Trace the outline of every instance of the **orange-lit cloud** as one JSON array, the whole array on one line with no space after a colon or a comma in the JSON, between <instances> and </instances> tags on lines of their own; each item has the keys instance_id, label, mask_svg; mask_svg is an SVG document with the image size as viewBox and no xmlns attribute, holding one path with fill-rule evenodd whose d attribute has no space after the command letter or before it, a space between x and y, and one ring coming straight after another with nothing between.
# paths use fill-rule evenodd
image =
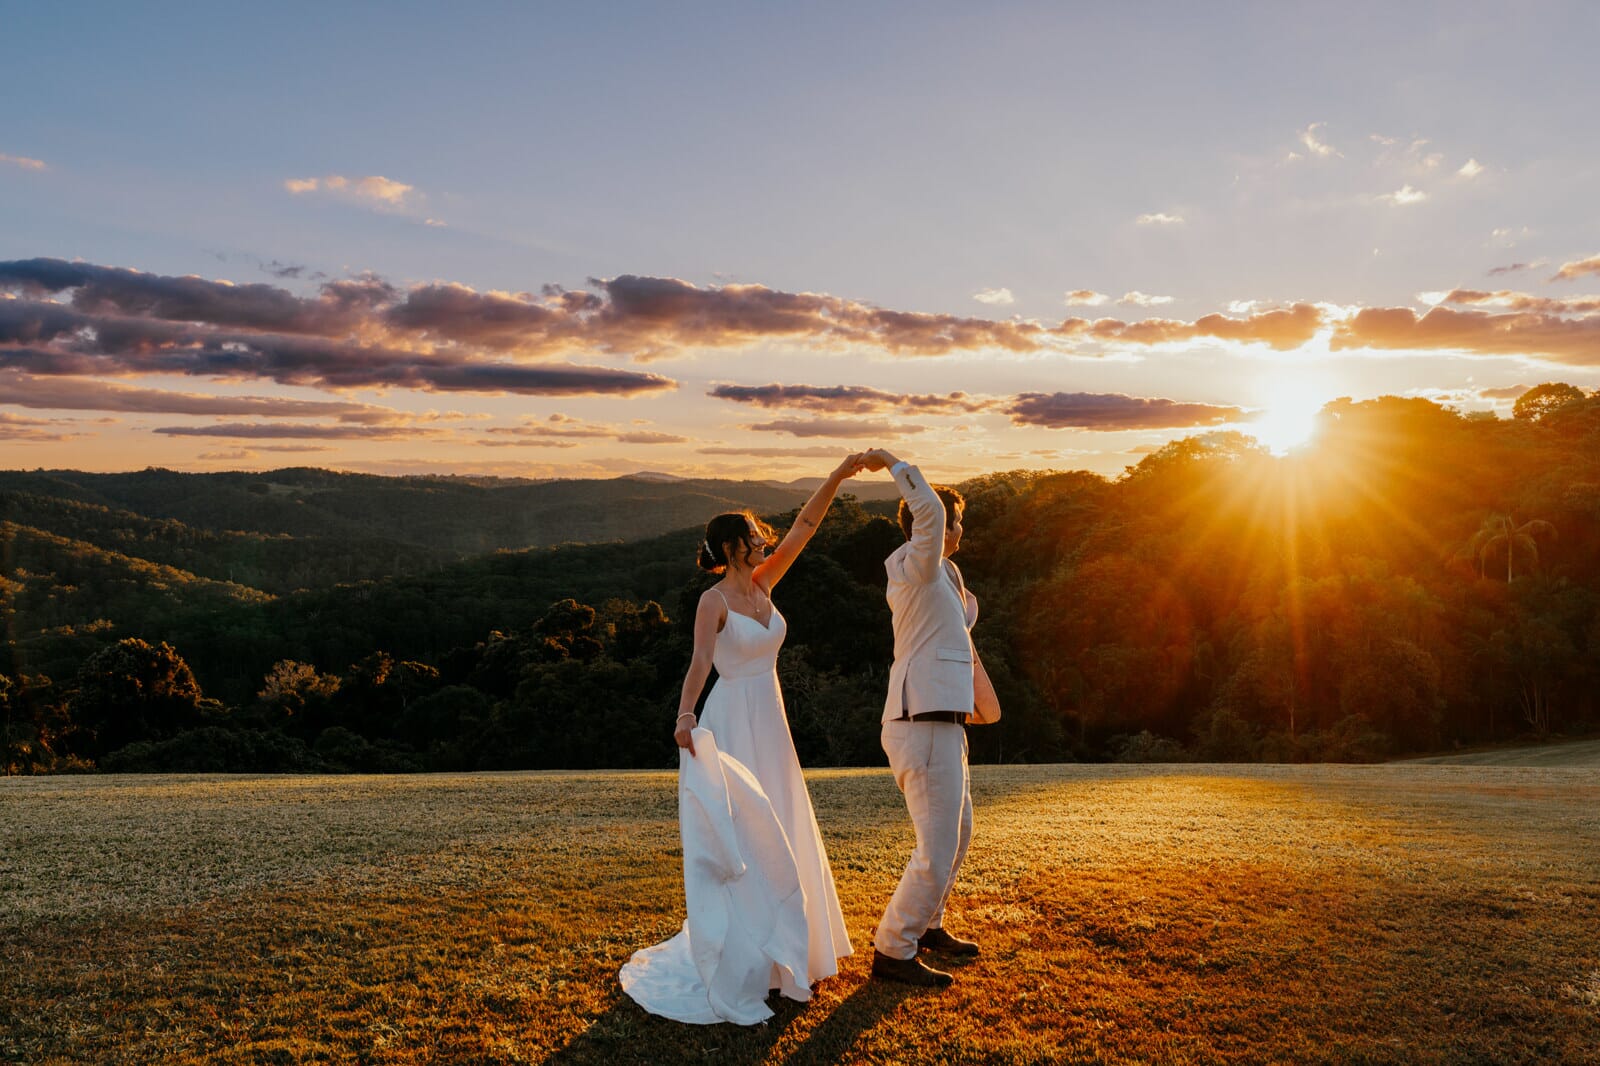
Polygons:
<instances>
[{"instance_id":1,"label":"orange-lit cloud","mask_svg":"<svg viewBox=\"0 0 1600 1066\"><path fill-rule=\"evenodd\" d=\"M528 421L512 427L491 427L484 431L492 435L527 441L574 439L607 439L630 444L670 444L689 443L689 438L663 432L586 422L559 414L554 414L542 421Z\"/></svg>"},{"instance_id":2,"label":"orange-lit cloud","mask_svg":"<svg viewBox=\"0 0 1600 1066\"><path fill-rule=\"evenodd\" d=\"M48 169L47 165L44 161L33 158L0 153L0 165L14 166L23 169L41 171Z\"/></svg>"},{"instance_id":3,"label":"orange-lit cloud","mask_svg":"<svg viewBox=\"0 0 1600 1066\"><path fill-rule=\"evenodd\" d=\"M1530 294L1508 290L1488 291L1464 289L1456 289L1447 294L1439 301L1444 303L1488 305L1515 311L1536 311L1554 314L1586 314L1600 311L1600 296L1590 296L1561 299L1535 296Z\"/></svg>"},{"instance_id":4,"label":"orange-lit cloud","mask_svg":"<svg viewBox=\"0 0 1600 1066\"><path fill-rule=\"evenodd\" d=\"M1232 318L1214 312L1191 322L1169 319L1147 319L1132 323L1111 319L1094 320L1069 319L1059 327L1060 332L1091 337L1103 341L1150 345L1189 341L1206 337L1243 343L1263 343L1277 350L1293 350L1308 342L1324 324L1324 315L1314 304L1299 303L1289 308L1259 312L1243 318Z\"/></svg>"},{"instance_id":5,"label":"orange-lit cloud","mask_svg":"<svg viewBox=\"0 0 1600 1066\"><path fill-rule=\"evenodd\" d=\"M989 305L1010 305L1015 303L1015 297L1009 288L991 288L982 290L974 294L973 298L977 301Z\"/></svg>"},{"instance_id":6,"label":"orange-lit cloud","mask_svg":"<svg viewBox=\"0 0 1600 1066\"><path fill-rule=\"evenodd\" d=\"M284 182L284 188L292 194L297 195L322 191L360 200L375 202L394 207L401 206L415 190L414 186L377 175L358 177L349 177L335 174L319 177L288 179Z\"/></svg>"},{"instance_id":7,"label":"orange-lit cloud","mask_svg":"<svg viewBox=\"0 0 1600 1066\"><path fill-rule=\"evenodd\" d=\"M1117 302L1121 304L1144 307L1157 306L1172 303L1175 299L1170 296L1163 296L1146 294L1135 290L1125 293Z\"/></svg>"},{"instance_id":8,"label":"orange-lit cloud","mask_svg":"<svg viewBox=\"0 0 1600 1066\"><path fill-rule=\"evenodd\" d=\"M1488 400L1495 400L1516 399L1533 387L1522 383L1510 386L1491 388L1486 388L1479 390L1479 395Z\"/></svg>"},{"instance_id":9,"label":"orange-lit cloud","mask_svg":"<svg viewBox=\"0 0 1600 1066\"><path fill-rule=\"evenodd\" d=\"M407 417L401 412L381 406L339 401L322 401L250 396L222 396L125 386L90 378L36 376L0 369L0 403L38 409L111 411L141 413L304 418L309 417L332 417L342 422L377 423L404 421Z\"/></svg>"},{"instance_id":10,"label":"orange-lit cloud","mask_svg":"<svg viewBox=\"0 0 1600 1066\"><path fill-rule=\"evenodd\" d=\"M1570 280L1593 274L1600 274L1600 254L1583 259L1569 262L1562 265L1557 272L1550 280Z\"/></svg>"},{"instance_id":11,"label":"orange-lit cloud","mask_svg":"<svg viewBox=\"0 0 1600 1066\"><path fill-rule=\"evenodd\" d=\"M1171 429L1207 426L1242 420L1247 415L1241 408L1211 404L1178 402L1169 399L1135 397L1121 394L1057 393L1028 393L1017 396L1008 410L1015 424L1108 431L1138 429Z\"/></svg>"},{"instance_id":12,"label":"orange-lit cloud","mask_svg":"<svg viewBox=\"0 0 1600 1066\"><path fill-rule=\"evenodd\" d=\"M1330 344L1335 351L1362 347L1385 350L1455 350L1486 355L1538 356L1576 365L1600 365L1600 318L1564 318L1554 314L1528 311L1499 313L1436 306L1420 316L1410 308L1367 308L1338 324Z\"/></svg>"},{"instance_id":13,"label":"orange-lit cloud","mask_svg":"<svg viewBox=\"0 0 1600 1066\"><path fill-rule=\"evenodd\" d=\"M567 449L573 449L580 446L577 442L569 440L560 440L545 438L508 437L486 438L478 438L472 443L482 447L525 447Z\"/></svg>"},{"instance_id":14,"label":"orange-lit cloud","mask_svg":"<svg viewBox=\"0 0 1600 1066\"><path fill-rule=\"evenodd\" d=\"M0 412L0 440L30 442L44 442L69 440L82 435L50 428L61 425L59 421L40 419Z\"/></svg>"},{"instance_id":15,"label":"orange-lit cloud","mask_svg":"<svg viewBox=\"0 0 1600 1066\"><path fill-rule=\"evenodd\" d=\"M780 447L740 447L719 445L703 447L696 449L697 454L723 456L774 457L797 458L843 458L842 450L834 447L818 446L784 448Z\"/></svg>"},{"instance_id":16,"label":"orange-lit cloud","mask_svg":"<svg viewBox=\"0 0 1600 1066\"><path fill-rule=\"evenodd\" d=\"M944 394L903 394L862 386L765 385L747 386L726 384L715 386L707 395L766 408L804 410L832 414L874 414L903 411L933 414L946 413L975 413L993 408L996 400L973 397L963 392Z\"/></svg>"},{"instance_id":17,"label":"orange-lit cloud","mask_svg":"<svg viewBox=\"0 0 1600 1066\"><path fill-rule=\"evenodd\" d=\"M823 437L862 440L878 437L888 437L925 432L926 426L857 419L839 419L818 418L814 419L782 419L764 423L745 425L745 429L756 431L785 433L799 437Z\"/></svg>"},{"instance_id":18,"label":"orange-lit cloud","mask_svg":"<svg viewBox=\"0 0 1600 1066\"><path fill-rule=\"evenodd\" d=\"M891 310L824 294L788 293L743 283L702 289L682 280L628 275L591 282L594 292L546 286L538 293L479 292L450 282L420 285L403 292L373 276L323 283L314 296L301 297L274 286L178 278L51 259L0 262L0 287L21 295L0 301L0 364L41 374L101 375L163 372L271 380L330 388L389 387L453 391L632 395L672 388L674 381L655 375L590 366L527 363L580 353L649 358L783 341L825 351L857 346L909 357L995 349L1020 353L1077 350L1084 345L1161 343L1208 337L1291 348L1312 336L1320 317L1311 305L1235 318L1211 314L1195 322L1067 318L1058 324ZM1148 306L1168 299L1130 291L1123 300Z\"/></svg>"},{"instance_id":19,"label":"orange-lit cloud","mask_svg":"<svg viewBox=\"0 0 1600 1066\"><path fill-rule=\"evenodd\" d=\"M1087 289L1080 289L1067 292L1063 300L1069 306L1099 306L1105 304L1109 299L1109 295Z\"/></svg>"},{"instance_id":20,"label":"orange-lit cloud","mask_svg":"<svg viewBox=\"0 0 1600 1066\"><path fill-rule=\"evenodd\" d=\"M443 435L446 431L440 429L414 426L377 426L336 424L239 423L226 423L213 425L157 427L152 432L163 435L191 437L216 437L234 439L381 440L404 439Z\"/></svg>"}]
</instances>

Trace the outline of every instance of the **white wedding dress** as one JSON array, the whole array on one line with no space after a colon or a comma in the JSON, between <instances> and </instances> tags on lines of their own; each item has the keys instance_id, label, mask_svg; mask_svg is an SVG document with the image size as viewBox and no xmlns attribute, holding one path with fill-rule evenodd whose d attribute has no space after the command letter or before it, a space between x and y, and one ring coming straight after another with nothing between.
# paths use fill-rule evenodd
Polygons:
<instances>
[{"instance_id":1,"label":"white wedding dress","mask_svg":"<svg viewBox=\"0 0 1600 1066\"><path fill-rule=\"evenodd\" d=\"M773 1015L764 998L772 987L793 1000L809 1000L811 983L838 973L837 959L852 953L827 857L792 741L776 673L777 656L787 625L775 608L768 625L729 609L712 658L718 674L694 734L696 757L681 748L679 793L687 919L674 938L635 953L619 974L623 989L648 1012L684 1022L755 1024Z\"/></svg>"}]
</instances>

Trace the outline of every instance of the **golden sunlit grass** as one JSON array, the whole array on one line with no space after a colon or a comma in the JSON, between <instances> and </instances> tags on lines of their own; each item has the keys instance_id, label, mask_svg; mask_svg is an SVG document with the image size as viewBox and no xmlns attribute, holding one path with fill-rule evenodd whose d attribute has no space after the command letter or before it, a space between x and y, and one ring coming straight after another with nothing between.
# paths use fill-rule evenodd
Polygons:
<instances>
[{"instance_id":1,"label":"golden sunlit grass","mask_svg":"<svg viewBox=\"0 0 1600 1066\"><path fill-rule=\"evenodd\" d=\"M0 780L0 1060L30 1062L1058 1062L1600 1062L1600 781L1592 770L1410 767L976 767L978 830L949 926L984 943L983 958L958 968L955 988L936 994L866 982L872 927L910 846L910 828L886 770L820 771L809 776L857 952L806 1006L783 1001L767 1026L687 1027L647 1016L621 994L614 975L631 951L670 935L683 915L673 774L593 773L334 778L121 777Z\"/></svg>"}]
</instances>

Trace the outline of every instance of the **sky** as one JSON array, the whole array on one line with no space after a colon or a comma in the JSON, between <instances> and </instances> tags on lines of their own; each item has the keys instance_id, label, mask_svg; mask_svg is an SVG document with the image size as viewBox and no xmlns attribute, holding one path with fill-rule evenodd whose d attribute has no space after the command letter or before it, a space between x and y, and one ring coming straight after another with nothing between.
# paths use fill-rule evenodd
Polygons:
<instances>
[{"instance_id":1,"label":"sky","mask_svg":"<svg viewBox=\"0 0 1600 1066\"><path fill-rule=\"evenodd\" d=\"M0 0L9 48L0 81L0 467L215 471L310 466L389 474L608 477L637 472L785 480L824 474L845 452L882 446L946 480L1009 469L1087 469L1113 477L1171 439L1235 428L1289 449L1329 399L1406 395L1507 418L1519 392L1547 380L1600 389L1600 63L1600 6L1591 3L405 4L39 5Z\"/></svg>"}]
</instances>

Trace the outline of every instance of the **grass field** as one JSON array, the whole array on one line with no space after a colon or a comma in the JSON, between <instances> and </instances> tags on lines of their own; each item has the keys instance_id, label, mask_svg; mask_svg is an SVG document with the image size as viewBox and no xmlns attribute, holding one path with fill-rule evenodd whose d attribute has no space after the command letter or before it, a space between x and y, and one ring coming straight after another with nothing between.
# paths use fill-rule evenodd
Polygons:
<instances>
[{"instance_id":1,"label":"grass field","mask_svg":"<svg viewBox=\"0 0 1600 1066\"><path fill-rule=\"evenodd\" d=\"M73 777L0 780L0 1061L219 1063L1136 1062L1600 1062L1600 774L1593 769L1412 765L1368 767L977 767L973 776L979 828L948 925L983 942L983 958L958 968L955 987L939 994L867 983L871 930L910 847L910 827L886 770L819 771L809 776L857 952L806 1006L784 1002L764 1027L687 1027L646 1016L621 994L615 975L631 951L671 935L682 919L674 774L582 773L383 777Z\"/></svg>"}]
</instances>

